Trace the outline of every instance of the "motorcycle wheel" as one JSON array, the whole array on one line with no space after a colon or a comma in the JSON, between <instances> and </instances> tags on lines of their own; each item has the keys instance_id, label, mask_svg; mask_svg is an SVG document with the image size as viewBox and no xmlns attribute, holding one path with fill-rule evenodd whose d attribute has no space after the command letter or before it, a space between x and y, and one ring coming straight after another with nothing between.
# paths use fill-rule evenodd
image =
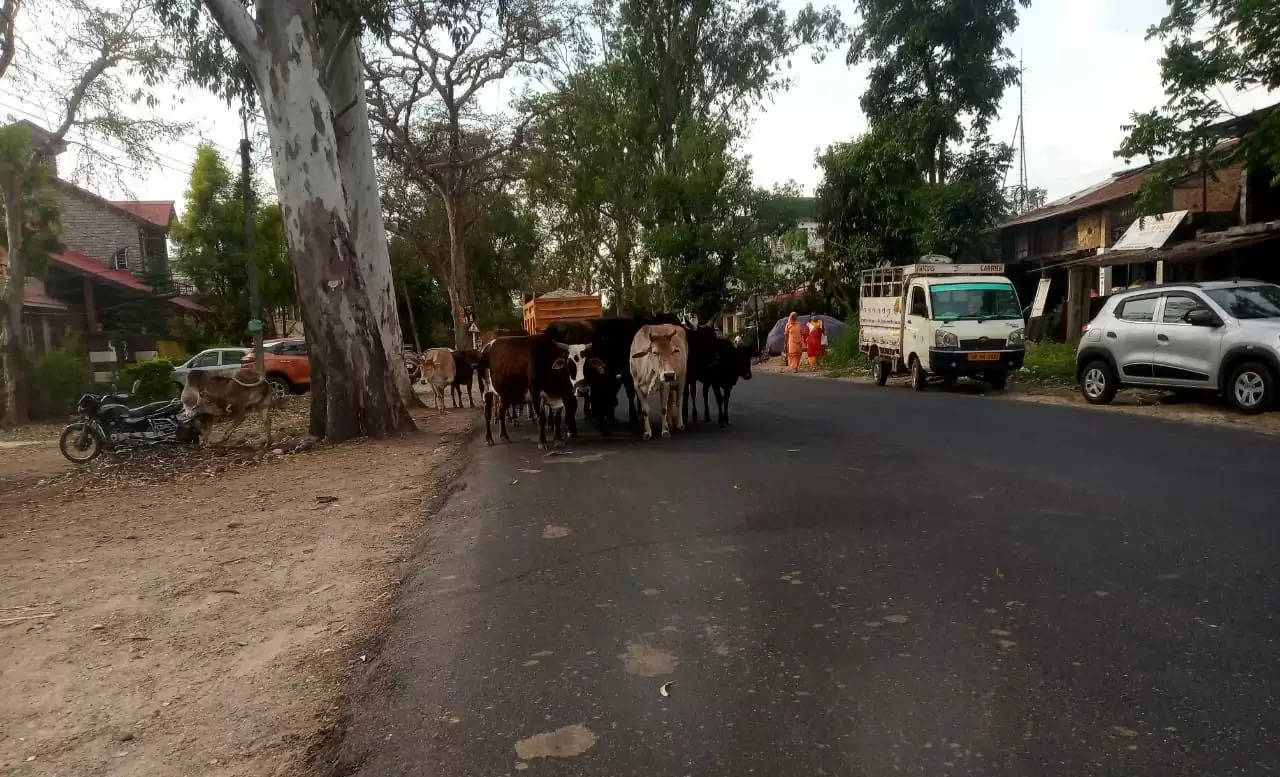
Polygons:
<instances>
[{"instance_id":1,"label":"motorcycle wheel","mask_svg":"<svg viewBox=\"0 0 1280 777\"><path fill-rule=\"evenodd\" d=\"M66 426L60 435L59 447L62 454L70 461L77 464L85 464L98 456L103 451L103 442L87 422L78 422Z\"/></svg>"}]
</instances>

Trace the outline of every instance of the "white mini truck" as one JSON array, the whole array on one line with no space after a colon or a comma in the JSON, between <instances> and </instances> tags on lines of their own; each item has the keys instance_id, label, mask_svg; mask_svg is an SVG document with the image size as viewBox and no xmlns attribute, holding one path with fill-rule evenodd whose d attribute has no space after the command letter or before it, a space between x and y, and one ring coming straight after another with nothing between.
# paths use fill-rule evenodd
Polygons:
<instances>
[{"instance_id":1,"label":"white mini truck","mask_svg":"<svg viewBox=\"0 0 1280 777\"><path fill-rule=\"evenodd\" d=\"M1004 264L956 264L946 256L926 255L915 264L871 269L860 273L859 347L871 362L875 383L883 386L890 374L910 372L912 388L922 391L934 376L949 385L962 376L980 378L996 389L1004 388L1009 372L1021 368L1025 354L1025 324L1017 294L1011 282L1003 274Z\"/></svg>"}]
</instances>

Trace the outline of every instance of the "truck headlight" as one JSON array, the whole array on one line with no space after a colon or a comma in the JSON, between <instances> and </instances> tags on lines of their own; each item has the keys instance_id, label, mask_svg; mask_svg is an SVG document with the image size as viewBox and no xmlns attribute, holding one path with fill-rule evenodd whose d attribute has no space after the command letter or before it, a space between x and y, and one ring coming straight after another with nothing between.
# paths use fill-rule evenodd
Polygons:
<instances>
[{"instance_id":1,"label":"truck headlight","mask_svg":"<svg viewBox=\"0 0 1280 777\"><path fill-rule=\"evenodd\" d=\"M950 347L954 348L959 347L959 339L956 333L949 331L940 329L935 331L935 347L944 348Z\"/></svg>"},{"instance_id":2,"label":"truck headlight","mask_svg":"<svg viewBox=\"0 0 1280 777\"><path fill-rule=\"evenodd\" d=\"M1007 342L1009 346L1022 345L1025 343L1025 328L1019 328L1010 333Z\"/></svg>"}]
</instances>

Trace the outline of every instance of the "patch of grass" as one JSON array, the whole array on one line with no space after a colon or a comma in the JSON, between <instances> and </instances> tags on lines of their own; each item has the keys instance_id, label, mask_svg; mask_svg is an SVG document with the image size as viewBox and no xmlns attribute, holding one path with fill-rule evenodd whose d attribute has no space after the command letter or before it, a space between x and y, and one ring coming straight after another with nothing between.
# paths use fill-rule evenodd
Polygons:
<instances>
[{"instance_id":1,"label":"patch of grass","mask_svg":"<svg viewBox=\"0 0 1280 777\"><path fill-rule=\"evenodd\" d=\"M859 326L857 317L851 317L846 322L846 326L839 335L831 339L828 348L828 353L824 359L822 366L824 374L834 377L869 373L870 363L858 348Z\"/></svg>"},{"instance_id":2,"label":"patch of grass","mask_svg":"<svg viewBox=\"0 0 1280 777\"><path fill-rule=\"evenodd\" d=\"M1027 346L1024 369L1018 377L1049 384L1068 385L1075 385L1075 366L1076 346L1071 343L1041 342L1029 342Z\"/></svg>"}]
</instances>

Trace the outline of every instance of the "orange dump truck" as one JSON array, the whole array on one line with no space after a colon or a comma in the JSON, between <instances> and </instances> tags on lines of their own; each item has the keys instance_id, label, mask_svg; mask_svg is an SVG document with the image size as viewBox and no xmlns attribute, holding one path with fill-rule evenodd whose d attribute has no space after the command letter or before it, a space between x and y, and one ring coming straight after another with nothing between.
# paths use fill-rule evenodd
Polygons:
<instances>
[{"instance_id":1,"label":"orange dump truck","mask_svg":"<svg viewBox=\"0 0 1280 777\"><path fill-rule=\"evenodd\" d=\"M523 328L530 333L544 332L551 322L562 320L578 320L601 317L603 310L600 297L566 289L562 289L539 295L523 305Z\"/></svg>"}]
</instances>

